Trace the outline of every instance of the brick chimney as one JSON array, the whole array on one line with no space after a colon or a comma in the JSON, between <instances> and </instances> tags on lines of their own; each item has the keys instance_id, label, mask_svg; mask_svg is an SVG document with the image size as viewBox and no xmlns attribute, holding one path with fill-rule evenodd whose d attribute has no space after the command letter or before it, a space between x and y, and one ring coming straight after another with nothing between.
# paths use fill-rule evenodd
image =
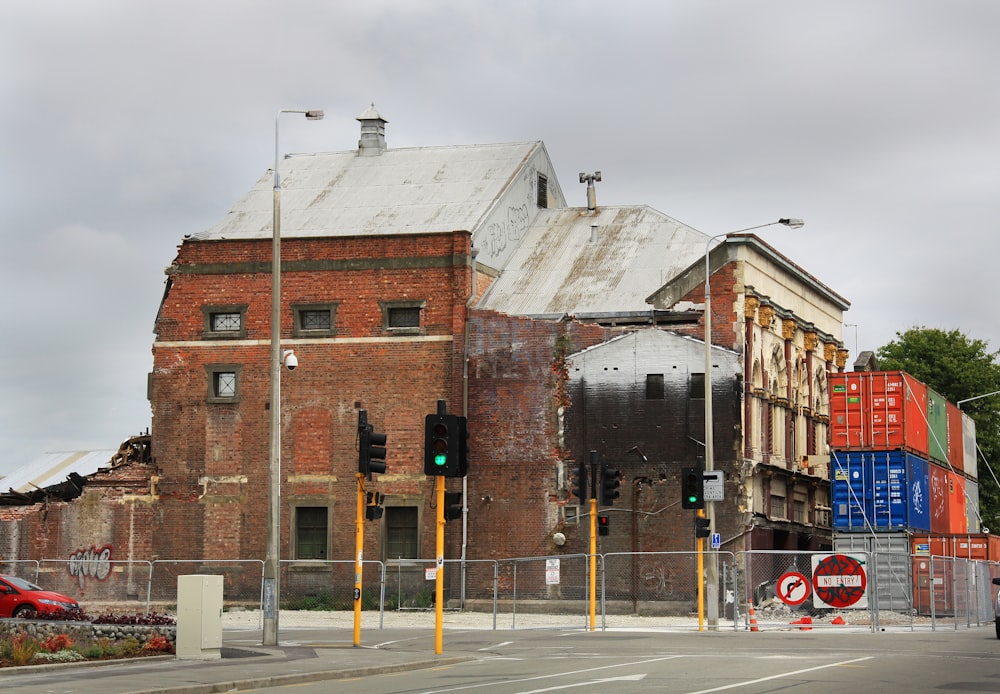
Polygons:
<instances>
[{"instance_id":1,"label":"brick chimney","mask_svg":"<svg viewBox=\"0 0 1000 694\"><path fill-rule=\"evenodd\" d=\"M387 121L379 114L372 103L370 107L357 118L361 125L361 137L358 144L358 150L359 156L378 156L387 149L385 139L385 125Z\"/></svg>"}]
</instances>

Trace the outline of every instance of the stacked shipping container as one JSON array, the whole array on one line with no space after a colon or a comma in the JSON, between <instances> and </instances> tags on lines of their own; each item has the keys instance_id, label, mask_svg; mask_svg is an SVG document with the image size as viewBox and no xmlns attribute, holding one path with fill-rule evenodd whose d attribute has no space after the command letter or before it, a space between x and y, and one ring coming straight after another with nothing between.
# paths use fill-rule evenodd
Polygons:
<instances>
[{"instance_id":1,"label":"stacked shipping container","mask_svg":"<svg viewBox=\"0 0 1000 694\"><path fill-rule=\"evenodd\" d=\"M974 421L946 399L904 371L836 373L831 375L831 488L834 530L840 532L907 532L939 534L979 533L978 490Z\"/></svg>"}]
</instances>

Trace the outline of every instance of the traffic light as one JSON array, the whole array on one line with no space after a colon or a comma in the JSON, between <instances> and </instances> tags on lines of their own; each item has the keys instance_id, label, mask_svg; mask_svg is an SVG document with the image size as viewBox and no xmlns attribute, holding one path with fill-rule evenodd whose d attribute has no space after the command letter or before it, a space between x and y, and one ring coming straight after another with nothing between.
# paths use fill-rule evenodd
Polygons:
<instances>
[{"instance_id":1,"label":"traffic light","mask_svg":"<svg viewBox=\"0 0 1000 694\"><path fill-rule=\"evenodd\" d=\"M705 538L710 536L710 519L700 516L695 518L695 538Z\"/></svg>"},{"instance_id":2,"label":"traffic light","mask_svg":"<svg viewBox=\"0 0 1000 694\"><path fill-rule=\"evenodd\" d=\"M692 467L687 467L682 469L681 484L682 504L682 508L687 509L700 509L704 508L704 482L702 468Z\"/></svg>"},{"instance_id":3,"label":"traffic light","mask_svg":"<svg viewBox=\"0 0 1000 694\"><path fill-rule=\"evenodd\" d=\"M571 477L570 479L571 491L582 503L588 500L587 493L587 483L588 473L586 465L581 460L577 465L570 473Z\"/></svg>"},{"instance_id":4,"label":"traffic light","mask_svg":"<svg viewBox=\"0 0 1000 694\"><path fill-rule=\"evenodd\" d=\"M374 433L372 425L362 422L359 416L359 445L358 472L370 480L372 473L386 473L386 449L387 437L385 433Z\"/></svg>"},{"instance_id":5,"label":"traffic light","mask_svg":"<svg viewBox=\"0 0 1000 694\"><path fill-rule=\"evenodd\" d=\"M443 513L445 521L460 519L462 516L462 498L463 496L461 492L445 492L445 507Z\"/></svg>"},{"instance_id":6,"label":"traffic light","mask_svg":"<svg viewBox=\"0 0 1000 694\"><path fill-rule=\"evenodd\" d=\"M458 459L459 477L466 477L468 473L469 457L470 450L469 443L470 434L468 428L467 418L463 416L457 416L458 428Z\"/></svg>"},{"instance_id":7,"label":"traffic light","mask_svg":"<svg viewBox=\"0 0 1000 694\"><path fill-rule=\"evenodd\" d=\"M618 489L620 485L621 474L618 469L602 464L601 467L601 494L600 499L602 505L613 505L615 499L619 497Z\"/></svg>"},{"instance_id":8,"label":"traffic light","mask_svg":"<svg viewBox=\"0 0 1000 694\"><path fill-rule=\"evenodd\" d=\"M428 414L425 419L425 464L424 474L430 476L460 477L459 444L459 419L456 415L446 414Z\"/></svg>"},{"instance_id":9,"label":"traffic light","mask_svg":"<svg viewBox=\"0 0 1000 694\"><path fill-rule=\"evenodd\" d=\"M610 527L610 518L608 514L598 514L597 519L598 535L605 536L609 535Z\"/></svg>"},{"instance_id":10,"label":"traffic light","mask_svg":"<svg viewBox=\"0 0 1000 694\"><path fill-rule=\"evenodd\" d=\"M381 518L384 510L382 505L384 502L384 495L376 492L367 492L367 501L365 513L367 520L377 520Z\"/></svg>"}]
</instances>

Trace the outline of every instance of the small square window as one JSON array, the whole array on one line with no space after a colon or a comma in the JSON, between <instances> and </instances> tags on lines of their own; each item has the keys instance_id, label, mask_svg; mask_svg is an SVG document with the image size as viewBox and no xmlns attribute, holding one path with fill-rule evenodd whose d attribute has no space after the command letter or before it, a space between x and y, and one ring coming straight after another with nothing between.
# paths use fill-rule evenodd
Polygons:
<instances>
[{"instance_id":1,"label":"small square window","mask_svg":"<svg viewBox=\"0 0 1000 694\"><path fill-rule=\"evenodd\" d=\"M210 317L210 330L214 332L231 331L239 331L242 327L242 317L240 313L236 312L222 312L220 313L212 313Z\"/></svg>"},{"instance_id":2,"label":"small square window","mask_svg":"<svg viewBox=\"0 0 1000 694\"><path fill-rule=\"evenodd\" d=\"M424 301L398 301L394 302L382 302L383 317L385 329L398 334L403 333L417 334L421 332L422 326L422 312L425 305Z\"/></svg>"},{"instance_id":3,"label":"small square window","mask_svg":"<svg viewBox=\"0 0 1000 694\"><path fill-rule=\"evenodd\" d=\"M578 525L580 517L580 506L575 504L568 504L562 507L564 519L566 525Z\"/></svg>"},{"instance_id":4,"label":"small square window","mask_svg":"<svg viewBox=\"0 0 1000 694\"><path fill-rule=\"evenodd\" d=\"M241 367L234 365L210 365L206 367L208 379L208 402L219 403L229 403L238 401L240 395L239 382Z\"/></svg>"},{"instance_id":5,"label":"small square window","mask_svg":"<svg viewBox=\"0 0 1000 694\"><path fill-rule=\"evenodd\" d=\"M246 334L245 317L247 305L234 306L203 306L202 310L204 317L204 337L208 339L244 338Z\"/></svg>"},{"instance_id":6,"label":"small square window","mask_svg":"<svg viewBox=\"0 0 1000 694\"><path fill-rule=\"evenodd\" d=\"M318 337L333 336L335 332L335 326L337 303L328 303L324 304L292 304L294 314L293 337Z\"/></svg>"},{"instance_id":7,"label":"small square window","mask_svg":"<svg viewBox=\"0 0 1000 694\"><path fill-rule=\"evenodd\" d=\"M225 397L230 398L235 397L237 391L236 386L236 372L220 371L213 374L214 378L213 388L215 397Z\"/></svg>"}]
</instances>

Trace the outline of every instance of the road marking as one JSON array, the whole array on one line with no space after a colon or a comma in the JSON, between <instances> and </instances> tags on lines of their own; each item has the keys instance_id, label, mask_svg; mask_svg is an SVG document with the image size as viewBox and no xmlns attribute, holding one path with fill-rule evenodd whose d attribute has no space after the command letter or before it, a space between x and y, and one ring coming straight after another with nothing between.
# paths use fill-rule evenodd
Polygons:
<instances>
[{"instance_id":1,"label":"road marking","mask_svg":"<svg viewBox=\"0 0 1000 694\"><path fill-rule=\"evenodd\" d=\"M827 664L766 677L750 680L709 689L699 690L689 694L703 694L741 687L768 681L797 675L833 667L841 666L873 659L874 655L850 660Z\"/></svg>"},{"instance_id":2,"label":"road marking","mask_svg":"<svg viewBox=\"0 0 1000 694\"><path fill-rule=\"evenodd\" d=\"M618 677L597 679L585 682L575 683L562 685L541 689L532 690L518 693L519 694L543 694L544 692L581 687L625 681L639 681L645 678L646 674L631 675Z\"/></svg>"},{"instance_id":3,"label":"road marking","mask_svg":"<svg viewBox=\"0 0 1000 694\"><path fill-rule=\"evenodd\" d=\"M490 687L498 685L505 685L549 679L571 675L576 675L622 667L636 666L684 657L680 655L665 656L635 661L568 671L513 680L506 679L458 686L444 689L428 690L421 694L440 694L448 692Z\"/></svg>"},{"instance_id":4,"label":"road marking","mask_svg":"<svg viewBox=\"0 0 1000 694\"><path fill-rule=\"evenodd\" d=\"M498 644L492 646L488 646L477 650L481 651L485 651L503 647L515 643L510 641L502 642Z\"/></svg>"}]
</instances>

